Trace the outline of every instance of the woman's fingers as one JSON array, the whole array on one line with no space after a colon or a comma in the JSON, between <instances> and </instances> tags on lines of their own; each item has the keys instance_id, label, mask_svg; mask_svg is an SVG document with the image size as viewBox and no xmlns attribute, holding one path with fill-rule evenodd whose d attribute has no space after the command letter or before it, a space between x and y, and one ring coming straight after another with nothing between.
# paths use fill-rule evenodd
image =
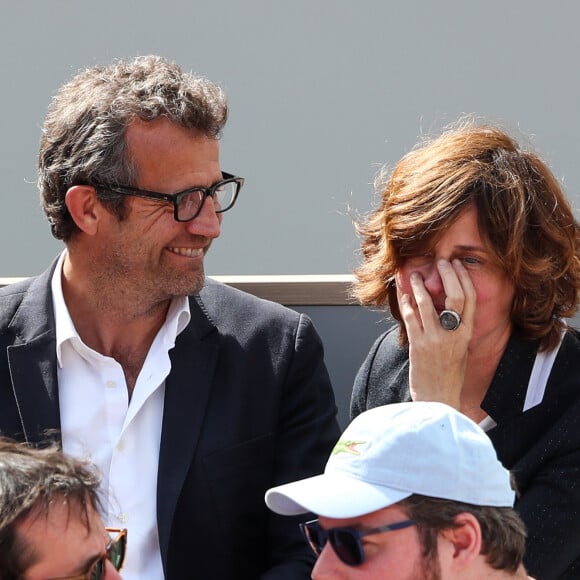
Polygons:
<instances>
[{"instance_id":1,"label":"woman's fingers","mask_svg":"<svg viewBox=\"0 0 580 580\"><path fill-rule=\"evenodd\" d=\"M437 266L446 298L440 296L437 308L419 272L411 273L409 280L412 293L412 297L406 294L400 296L399 304L402 318L408 333L410 363L409 382L413 400L434 400L444 402L458 408L463 384L468 345L470 340L475 306L475 290L468 272L460 262L455 260L453 264L442 260ZM462 322L456 330L446 330L440 325L438 309L443 308L454 310L462 317Z\"/></svg>"},{"instance_id":2,"label":"woman's fingers","mask_svg":"<svg viewBox=\"0 0 580 580\"><path fill-rule=\"evenodd\" d=\"M464 309L465 295L463 285L465 281L464 274L471 281L465 269L459 260L454 260L452 263L446 260L439 260L437 263L437 268L441 278L445 293L445 308L456 311L461 315Z\"/></svg>"},{"instance_id":3,"label":"woman's fingers","mask_svg":"<svg viewBox=\"0 0 580 580\"><path fill-rule=\"evenodd\" d=\"M475 288L468 271L459 260L453 260L453 266L460 282L463 294L463 308L461 315L464 323L471 329L473 326L473 322L475 314L477 298Z\"/></svg>"},{"instance_id":4,"label":"woman's fingers","mask_svg":"<svg viewBox=\"0 0 580 580\"><path fill-rule=\"evenodd\" d=\"M413 293L413 297L417 307L417 311L422 328L426 330L432 329L435 324L438 324L438 320L437 313L434 306L432 298L427 289L421 276L418 272L413 272L410 276L410 285Z\"/></svg>"}]
</instances>

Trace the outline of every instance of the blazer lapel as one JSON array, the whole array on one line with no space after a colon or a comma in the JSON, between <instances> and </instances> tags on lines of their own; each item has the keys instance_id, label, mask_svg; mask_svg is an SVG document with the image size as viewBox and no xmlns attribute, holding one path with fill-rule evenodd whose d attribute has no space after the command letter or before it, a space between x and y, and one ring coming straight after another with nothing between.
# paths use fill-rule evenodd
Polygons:
<instances>
[{"instance_id":1,"label":"blazer lapel","mask_svg":"<svg viewBox=\"0 0 580 580\"><path fill-rule=\"evenodd\" d=\"M537 344L532 342L526 342L519 340L512 336L509 340L496 371L491 384L481 406L498 425L511 422L523 413L524 403L529 381L536 354Z\"/></svg>"},{"instance_id":2,"label":"blazer lapel","mask_svg":"<svg viewBox=\"0 0 580 580\"><path fill-rule=\"evenodd\" d=\"M529 423L535 414L534 410L524 413L523 408L530 377L536 354L537 344L533 342L527 342L519 340L512 336L500 361L493 380L481 406L497 424L487 432L493 443L499 458L506 468L510 469L521 452L522 445L526 438L530 436L530 429L521 427L525 423Z\"/></svg>"},{"instance_id":3,"label":"blazer lapel","mask_svg":"<svg viewBox=\"0 0 580 580\"><path fill-rule=\"evenodd\" d=\"M178 498L194 456L199 439L211 388L219 350L218 332L206 313L200 298L190 299L191 319L189 325L177 338L175 346L170 353L171 371L166 380L162 432L158 472L157 501L157 517L162 559L166 564L172 522Z\"/></svg>"},{"instance_id":4,"label":"blazer lapel","mask_svg":"<svg viewBox=\"0 0 580 580\"><path fill-rule=\"evenodd\" d=\"M32 282L10 325L11 329L18 338L19 342L7 348L7 354L12 385L25 440L34 443L45 441L47 437L59 439L60 423L57 381L55 334L55 326L50 286L50 282L55 263L52 267Z\"/></svg>"}]
</instances>

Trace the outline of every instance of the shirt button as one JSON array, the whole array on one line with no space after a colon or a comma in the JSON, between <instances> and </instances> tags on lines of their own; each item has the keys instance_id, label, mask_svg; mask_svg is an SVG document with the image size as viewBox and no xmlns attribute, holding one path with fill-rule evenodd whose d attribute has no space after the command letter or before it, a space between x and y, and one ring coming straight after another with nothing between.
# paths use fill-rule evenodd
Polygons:
<instances>
[{"instance_id":1,"label":"shirt button","mask_svg":"<svg viewBox=\"0 0 580 580\"><path fill-rule=\"evenodd\" d=\"M118 521L123 524L127 523L129 518L128 519L128 515L125 513L119 513L117 517Z\"/></svg>"},{"instance_id":2,"label":"shirt button","mask_svg":"<svg viewBox=\"0 0 580 580\"><path fill-rule=\"evenodd\" d=\"M124 451L125 447L124 443L123 441L119 441L116 446L117 451L122 452Z\"/></svg>"},{"instance_id":3,"label":"shirt button","mask_svg":"<svg viewBox=\"0 0 580 580\"><path fill-rule=\"evenodd\" d=\"M106 386L109 388L115 388L116 386L116 382L112 380L108 380L106 383Z\"/></svg>"}]
</instances>

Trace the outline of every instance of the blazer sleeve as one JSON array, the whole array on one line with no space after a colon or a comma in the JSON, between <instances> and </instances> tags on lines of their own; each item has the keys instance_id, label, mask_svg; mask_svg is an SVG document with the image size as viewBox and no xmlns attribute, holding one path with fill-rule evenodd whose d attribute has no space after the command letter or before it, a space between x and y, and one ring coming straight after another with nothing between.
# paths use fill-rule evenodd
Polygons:
<instances>
[{"instance_id":1,"label":"blazer sleeve","mask_svg":"<svg viewBox=\"0 0 580 580\"><path fill-rule=\"evenodd\" d=\"M280 409L279 426L277 438L274 480L276 485L322 473L329 455L340 434L336 416L337 411L332 388L323 357L323 349L321 341L309 318L302 314L299 318L294 341L294 347L285 381ZM280 516L271 512L269 524L269 536L271 540L271 564L269 570L260 577L264 580L287 580L310 577L314 559L299 531L298 522L309 520L309 514L295 517Z\"/></svg>"},{"instance_id":2,"label":"blazer sleeve","mask_svg":"<svg viewBox=\"0 0 580 580\"><path fill-rule=\"evenodd\" d=\"M353 419L370 407L367 406L369 386L371 379L372 371L377 351L382 342L382 336L374 343L358 371L354 381L350 404L350 419Z\"/></svg>"},{"instance_id":3,"label":"blazer sleeve","mask_svg":"<svg viewBox=\"0 0 580 580\"><path fill-rule=\"evenodd\" d=\"M408 383L408 350L400 346L398 336L398 326L394 326L388 331L384 333L375 341L356 376L351 397L350 412L351 420L366 410L383 405L411 400Z\"/></svg>"}]
</instances>

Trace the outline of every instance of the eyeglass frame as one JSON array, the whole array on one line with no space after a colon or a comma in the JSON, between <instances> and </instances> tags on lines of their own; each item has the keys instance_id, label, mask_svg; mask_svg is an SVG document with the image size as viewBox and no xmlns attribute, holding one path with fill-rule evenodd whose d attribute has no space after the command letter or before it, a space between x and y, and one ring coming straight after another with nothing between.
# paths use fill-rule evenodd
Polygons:
<instances>
[{"instance_id":1,"label":"eyeglass frame","mask_svg":"<svg viewBox=\"0 0 580 580\"><path fill-rule=\"evenodd\" d=\"M107 560L111 561L116 570L120 571L123 567L126 555L127 543L127 528L106 528L106 530L109 534L116 533L115 537L111 538L105 549L105 553L99 556L93 560L87 569L88 570L81 575L68 577L61 577L51 579L53 580L91 580L91 576L90 576L99 562L104 562L103 567L103 573L105 570ZM111 553L115 545L121 541L123 542L123 547L122 558L117 569L111 558Z\"/></svg>"},{"instance_id":2,"label":"eyeglass frame","mask_svg":"<svg viewBox=\"0 0 580 580\"><path fill-rule=\"evenodd\" d=\"M326 529L321 527L317 518L306 522L299 523L300 529L308 545L317 558L319 557L327 543L329 542L335 554L342 562L348 566L355 567L362 565L366 558L361 539L366 536L381 533L403 529L418 524L415 520L410 519L381 526L363 530L350 526L340 527L342 526ZM350 538L354 540L353 545L356 546L358 553L353 555L357 558L354 563L346 561L341 555L335 546L337 532L342 532L348 534ZM315 525L317 529L317 533L323 540L320 547L314 542L310 535L310 531Z\"/></svg>"},{"instance_id":3,"label":"eyeglass frame","mask_svg":"<svg viewBox=\"0 0 580 580\"><path fill-rule=\"evenodd\" d=\"M244 184L245 178L241 177L222 171L222 180L215 183L208 188L197 186L171 194L136 188L131 186L121 185L111 185L98 182L93 184L94 188L107 190L118 194L138 197L146 199L151 199L168 202L172 204L174 209L174 217L175 221L183 223L191 221L197 217L201 211L208 197L214 198L217 188L228 183L235 183L237 187L231 202L227 207L216 210L216 213L222 213L229 210L234 206L240 191ZM192 217L185 219L180 219L178 215L179 211L179 203L183 197L195 191L199 191L203 194L200 204L195 213Z\"/></svg>"}]
</instances>

